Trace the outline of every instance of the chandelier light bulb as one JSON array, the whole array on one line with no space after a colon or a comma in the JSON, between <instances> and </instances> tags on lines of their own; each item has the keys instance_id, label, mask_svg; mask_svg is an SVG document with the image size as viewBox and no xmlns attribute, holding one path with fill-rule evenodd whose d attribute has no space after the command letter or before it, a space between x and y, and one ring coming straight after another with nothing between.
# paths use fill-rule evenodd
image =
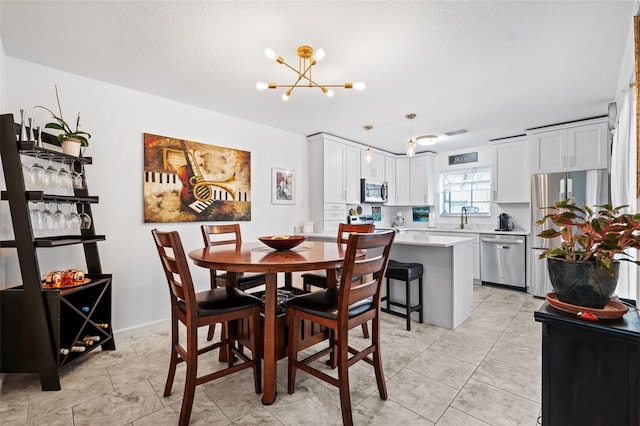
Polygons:
<instances>
[{"instance_id":1,"label":"chandelier light bulb","mask_svg":"<svg viewBox=\"0 0 640 426\"><path fill-rule=\"evenodd\" d=\"M276 55L273 49L269 48L266 48L264 51L265 56L270 59L274 60L276 59Z\"/></svg>"},{"instance_id":2,"label":"chandelier light bulb","mask_svg":"<svg viewBox=\"0 0 640 426\"><path fill-rule=\"evenodd\" d=\"M313 56L316 61L317 62L321 61L326 55L325 51L321 48L320 48L316 50L315 49L314 55L315 56Z\"/></svg>"},{"instance_id":3,"label":"chandelier light bulb","mask_svg":"<svg viewBox=\"0 0 640 426\"><path fill-rule=\"evenodd\" d=\"M363 82L356 82L354 83L353 84L353 89L358 90L360 91L365 89L366 87L365 83Z\"/></svg>"},{"instance_id":4,"label":"chandelier light bulb","mask_svg":"<svg viewBox=\"0 0 640 426\"><path fill-rule=\"evenodd\" d=\"M283 92L282 99L282 100L286 102L286 100L287 102L290 96L289 92L288 91L284 93Z\"/></svg>"},{"instance_id":5,"label":"chandelier light bulb","mask_svg":"<svg viewBox=\"0 0 640 426\"><path fill-rule=\"evenodd\" d=\"M259 90L264 90L268 89L268 84L264 82L257 82L256 85L256 89Z\"/></svg>"},{"instance_id":6,"label":"chandelier light bulb","mask_svg":"<svg viewBox=\"0 0 640 426\"><path fill-rule=\"evenodd\" d=\"M333 90L329 89L326 89L328 90L324 93L330 98L331 98L335 95L334 94Z\"/></svg>"}]
</instances>

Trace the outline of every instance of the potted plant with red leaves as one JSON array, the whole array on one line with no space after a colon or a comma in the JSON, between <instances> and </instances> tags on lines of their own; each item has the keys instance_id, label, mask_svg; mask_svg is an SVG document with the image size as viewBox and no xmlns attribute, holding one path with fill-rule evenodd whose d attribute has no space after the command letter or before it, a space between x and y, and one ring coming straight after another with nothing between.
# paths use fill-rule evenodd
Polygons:
<instances>
[{"instance_id":1,"label":"potted plant with red leaves","mask_svg":"<svg viewBox=\"0 0 640 426\"><path fill-rule=\"evenodd\" d=\"M639 261L632 260L625 250L629 248L640 249L640 214L627 214L622 212L627 206L614 207L609 204L595 206L591 208L587 206L580 207L568 199L556 203L551 207L542 208L552 211L535 223L543 226L549 219L553 226L543 230L538 236L550 239L560 238L560 243L540 253L539 259L547 258L547 268L554 291L560 301L574 305L601 309L605 307L614 293L617 285L619 269L619 261L629 261L640 265Z\"/></svg>"}]
</instances>

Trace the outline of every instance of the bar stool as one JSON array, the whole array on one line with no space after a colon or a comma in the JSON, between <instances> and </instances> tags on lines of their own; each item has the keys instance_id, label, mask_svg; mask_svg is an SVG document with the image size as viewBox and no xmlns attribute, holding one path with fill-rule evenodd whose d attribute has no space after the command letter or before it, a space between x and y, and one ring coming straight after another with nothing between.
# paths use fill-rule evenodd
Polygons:
<instances>
[{"instance_id":1,"label":"bar stool","mask_svg":"<svg viewBox=\"0 0 640 426\"><path fill-rule=\"evenodd\" d=\"M383 312L406 318L407 325L406 327L409 332L411 329L411 312L419 312L419 321L423 324L423 307L422 303L423 297L423 265L419 263L404 263L393 260L389 260L385 275L386 279L386 296L380 300L386 301L386 308L380 308ZM390 280L393 279L405 282L406 304L390 300ZM418 278L419 300L417 304L411 306L411 300L410 283ZM406 313L397 312L390 309L391 305L406 309Z\"/></svg>"}]
</instances>

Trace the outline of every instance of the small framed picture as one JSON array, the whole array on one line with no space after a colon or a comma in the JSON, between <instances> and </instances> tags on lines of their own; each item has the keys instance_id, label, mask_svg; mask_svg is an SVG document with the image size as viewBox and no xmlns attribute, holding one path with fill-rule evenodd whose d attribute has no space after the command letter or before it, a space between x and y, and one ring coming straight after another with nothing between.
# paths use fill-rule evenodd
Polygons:
<instances>
[{"instance_id":1,"label":"small framed picture","mask_svg":"<svg viewBox=\"0 0 640 426\"><path fill-rule=\"evenodd\" d=\"M272 204L295 204L295 171L286 169L272 168Z\"/></svg>"}]
</instances>

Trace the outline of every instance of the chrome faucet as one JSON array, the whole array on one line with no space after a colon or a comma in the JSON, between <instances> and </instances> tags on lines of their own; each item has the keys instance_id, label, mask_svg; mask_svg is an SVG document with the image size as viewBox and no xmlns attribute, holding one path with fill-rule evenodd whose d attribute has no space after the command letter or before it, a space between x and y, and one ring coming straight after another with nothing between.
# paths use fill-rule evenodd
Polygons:
<instances>
[{"instance_id":1,"label":"chrome faucet","mask_svg":"<svg viewBox=\"0 0 640 426\"><path fill-rule=\"evenodd\" d=\"M460 223L459 227L461 228L459 229L464 229L464 225L469 223L468 222L467 209L463 206L461 210Z\"/></svg>"}]
</instances>

